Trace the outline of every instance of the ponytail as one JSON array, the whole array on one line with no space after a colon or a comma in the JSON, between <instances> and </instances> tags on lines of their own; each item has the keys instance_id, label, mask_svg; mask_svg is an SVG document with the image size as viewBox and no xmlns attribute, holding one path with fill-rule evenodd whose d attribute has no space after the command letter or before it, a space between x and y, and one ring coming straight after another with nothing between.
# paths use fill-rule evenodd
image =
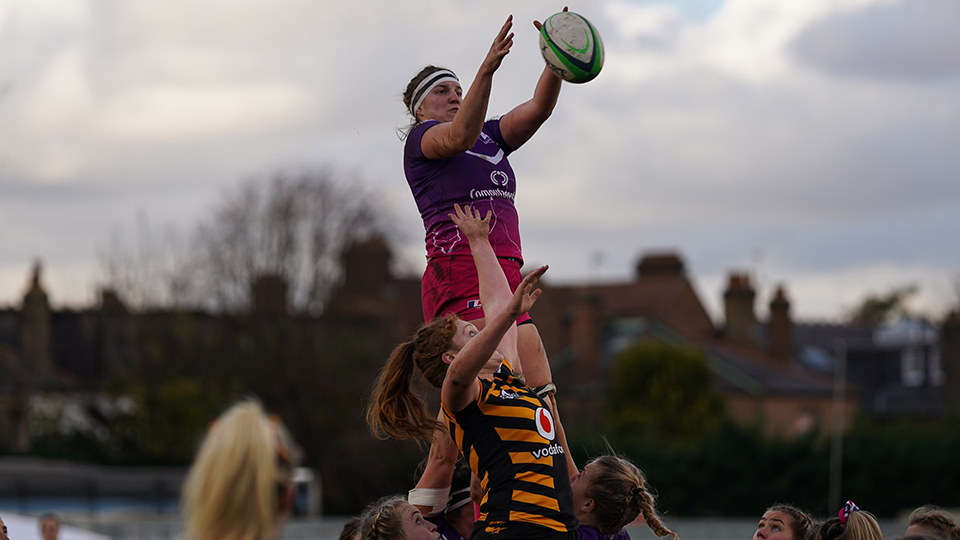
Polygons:
<instances>
[{"instance_id":1,"label":"ponytail","mask_svg":"<svg viewBox=\"0 0 960 540\"><path fill-rule=\"evenodd\" d=\"M615 534L642 514L648 526L659 537L670 535L677 539L677 535L665 527L655 509L653 495L647 490L645 478L640 470L627 459L614 455L605 455L597 458L591 462L599 469L590 483L589 491L585 495L594 500L595 525L600 533L608 535Z\"/></svg>"},{"instance_id":2,"label":"ponytail","mask_svg":"<svg viewBox=\"0 0 960 540\"><path fill-rule=\"evenodd\" d=\"M876 520L871 513L859 510L850 512L844 523L837 517L827 520L813 527L807 537L811 540L883 540L882 533Z\"/></svg>"},{"instance_id":3,"label":"ponytail","mask_svg":"<svg viewBox=\"0 0 960 540\"><path fill-rule=\"evenodd\" d=\"M640 514L642 514L647 525L658 537L671 536L676 540L679 538L677 534L669 529L662 523L661 519L654 506L655 500L652 494L645 487L639 488L634 500L636 501L639 506Z\"/></svg>"},{"instance_id":4,"label":"ponytail","mask_svg":"<svg viewBox=\"0 0 960 540\"><path fill-rule=\"evenodd\" d=\"M414 366L414 346L412 342L404 342L397 346L391 354L376 381L366 416L368 425L373 434L379 438L416 439L429 442L436 431L443 429L443 425L429 415L426 404L422 398L410 389Z\"/></svg>"},{"instance_id":5,"label":"ponytail","mask_svg":"<svg viewBox=\"0 0 960 540\"><path fill-rule=\"evenodd\" d=\"M412 340L401 343L393 350L375 383L366 415L368 425L373 434L379 438L414 439L430 444L436 432L443 432L446 427L428 412L426 402L411 389L415 365L419 368L429 382L435 387L440 388L446 373L447 364L442 360L442 356L452 345L452 338L456 331L458 319L454 316L437 319L418 328Z\"/></svg>"}]
</instances>

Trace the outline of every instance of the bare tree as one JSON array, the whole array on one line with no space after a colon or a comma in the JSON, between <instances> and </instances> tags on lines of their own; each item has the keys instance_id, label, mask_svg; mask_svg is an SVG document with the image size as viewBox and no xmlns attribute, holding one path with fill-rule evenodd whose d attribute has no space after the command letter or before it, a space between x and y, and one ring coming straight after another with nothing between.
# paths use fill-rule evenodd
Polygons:
<instances>
[{"instance_id":1,"label":"bare tree","mask_svg":"<svg viewBox=\"0 0 960 540\"><path fill-rule=\"evenodd\" d=\"M108 279L123 297L132 299L135 305L198 305L229 312L249 307L251 282L261 275L281 276L288 285L289 304L294 310L315 313L322 310L329 289L340 277L339 259L342 250L349 242L385 232L379 202L354 178L337 179L329 169L295 173L281 172L244 181L227 190L208 215L197 225L189 241L174 249L173 233L164 239L142 234L137 247L111 250L104 258Z\"/></svg>"},{"instance_id":2,"label":"bare tree","mask_svg":"<svg viewBox=\"0 0 960 540\"><path fill-rule=\"evenodd\" d=\"M183 232L170 226L158 231L151 225L145 212L137 214L135 229L131 237L118 230L114 232L108 245L100 249L98 254L105 276L106 287L118 293L127 305L136 309L190 305L195 298L197 292L191 289L191 261L189 245Z\"/></svg>"}]
</instances>

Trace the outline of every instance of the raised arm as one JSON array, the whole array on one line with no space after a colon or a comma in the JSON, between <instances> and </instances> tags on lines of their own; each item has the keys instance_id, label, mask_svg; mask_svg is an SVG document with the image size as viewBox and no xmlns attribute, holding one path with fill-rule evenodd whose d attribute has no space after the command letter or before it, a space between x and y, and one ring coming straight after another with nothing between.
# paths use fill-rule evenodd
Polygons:
<instances>
[{"instance_id":1,"label":"raised arm","mask_svg":"<svg viewBox=\"0 0 960 540\"><path fill-rule=\"evenodd\" d=\"M509 15L490 48L456 114L452 122L444 122L427 129L421 140L421 152L429 159L443 159L452 157L468 150L476 143L482 130L489 100L493 76L513 44L512 15Z\"/></svg>"},{"instance_id":2,"label":"raised arm","mask_svg":"<svg viewBox=\"0 0 960 540\"><path fill-rule=\"evenodd\" d=\"M543 266L525 276L505 308L495 315L486 317L486 326L476 335L457 353L456 358L449 367L441 391L441 400L452 411L460 411L478 396L477 376L496 351L500 340L515 323L517 317L531 308L541 293L536 284L548 267Z\"/></svg>"},{"instance_id":3,"label":"raised arm","mask_svg":"<svg viewBox=\"0 0 960 540\"><path fill-rule=\"evenodd\" d=\"M461 208L458 204L454 204L454 214L448 215L468 241L478 274L480 300L484 310L485 317L490 317L502 311L509 302L513 294L502 268L489 241L489 224L491 217L491 210L481 219L479 211L467 205ZM512 351L516 351L515 343Z\"/></svg>"},{"instance_id":4,"label":"raised arm","mask_svg":"<svg viewBox=\"0 0 960 540\"><path fill-rule=\"evenodd\" d=\"M557 102L561 86L562 80L545 66L538 81L532 98L514 108L500 119L500 127L502 135L505 141L512 149L516 150L531 138L545 121L550 117ZM541 27L540 21L534 21L535 28L539 31ZM564 7L562 11L567 11L568 7Z\"/></svg>"}]
</instances>

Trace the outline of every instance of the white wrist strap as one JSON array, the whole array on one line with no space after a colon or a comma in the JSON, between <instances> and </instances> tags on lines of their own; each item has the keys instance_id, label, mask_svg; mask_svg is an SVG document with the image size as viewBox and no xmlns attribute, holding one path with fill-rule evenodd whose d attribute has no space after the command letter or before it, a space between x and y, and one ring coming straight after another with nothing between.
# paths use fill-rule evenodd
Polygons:
<instances>
[{"instance_id":1,"label":"white wrist strap","mask_svg":"<svg viewBox=\"0 0 960 540\"><path fill-rule=\"evenodd\" d=\"M449 495L450 487L445 488L415 488L410 490L408 494L408 501L411 505L430 508L426 515L433 515L444 511L446 507Z\"/></svg>"}]
</instances>

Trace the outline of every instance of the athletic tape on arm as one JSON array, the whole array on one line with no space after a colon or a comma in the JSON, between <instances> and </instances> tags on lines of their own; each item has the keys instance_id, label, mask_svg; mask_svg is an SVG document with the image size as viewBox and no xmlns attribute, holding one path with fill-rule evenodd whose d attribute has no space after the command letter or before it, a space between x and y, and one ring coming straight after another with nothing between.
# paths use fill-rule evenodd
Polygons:
<instances>
[{"instance_id":1,"label":"athletic tape on arm","mask_svg":"<svg viewBox=\"0 0 960 540\"><path fill-rule=\"evenodd\" d=\"M434 515L444 511L446 507L448 500L450 488L449 487L443 488L415 488L410 490L408 494L408 501L411 505L429 508L426 515Z\"/></svg>"}]
</instances>

